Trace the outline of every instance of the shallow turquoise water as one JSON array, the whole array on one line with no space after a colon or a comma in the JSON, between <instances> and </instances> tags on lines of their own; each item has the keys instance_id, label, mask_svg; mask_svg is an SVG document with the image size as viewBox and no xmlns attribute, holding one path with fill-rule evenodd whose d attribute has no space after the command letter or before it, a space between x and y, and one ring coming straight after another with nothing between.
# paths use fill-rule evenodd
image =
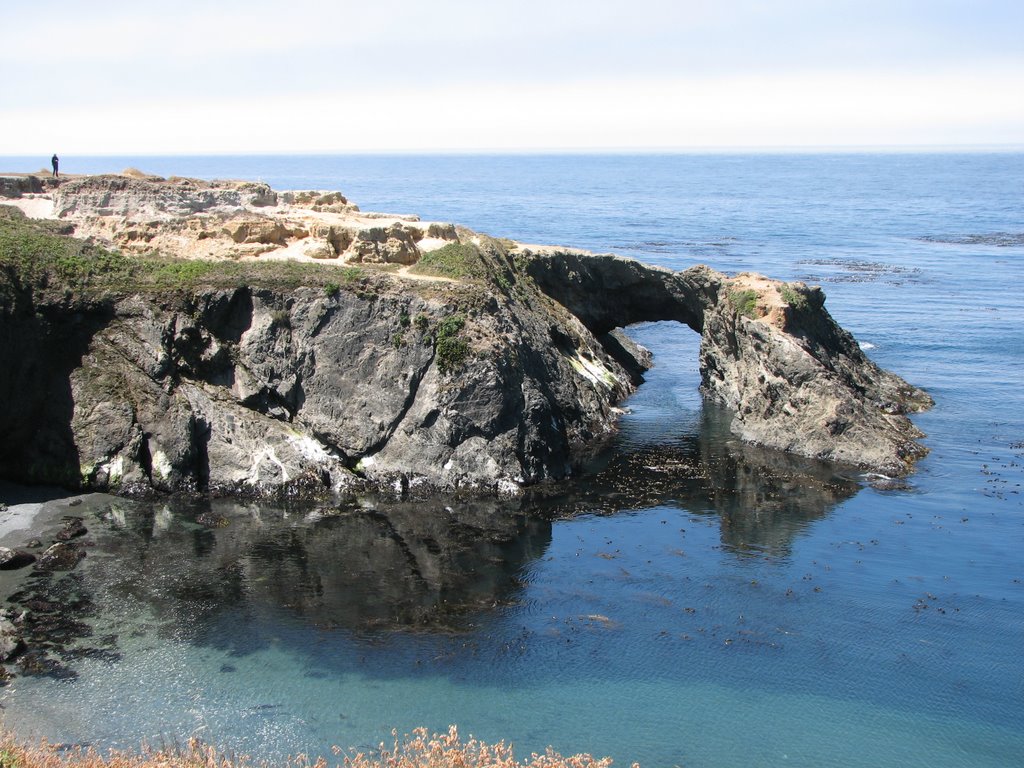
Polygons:
<instances>
[{"instance_id":1,"label":"shallow turquoise water","mask_svg":"<svg viewBox=\"0 0 1024 768\"><path fill-rule=\"evenodd\" d=\"M726 271L750 270L823 284L831 312L879 362L932 393L937 407L915 418L932 452L901 490L878 491L843 470L745 448L728 437L721 414L699 402L696 336L683 327L653 323L630 331L656 354L656 366L632 401L616 446L596 463L593 474L551 496L514 506L489 504L354 508L331 518L306 510L219 506L231 524L214 531L195 525L195 508L136 505L96 497L83 505L96 546L76 573L77 588L94 602L93 635L78 644L112 651L67 661L77 679L18 678L2 694L7 717L61 739L130 746L141 740L203 735L238 750L263 754L372 745L395 729L459 727L483 739L512 739L521 753L551 745L563 752L587 751L647 765L1010 766L1024 756L1024 396L1023 155L646 156L642 157L67 158L68 171L118 170L129 165L164 174L261 177L275 186L339 188L365 209L411 211L528 241L567 243L681 268L701 260Z\"/></svg>"}]
</instances>

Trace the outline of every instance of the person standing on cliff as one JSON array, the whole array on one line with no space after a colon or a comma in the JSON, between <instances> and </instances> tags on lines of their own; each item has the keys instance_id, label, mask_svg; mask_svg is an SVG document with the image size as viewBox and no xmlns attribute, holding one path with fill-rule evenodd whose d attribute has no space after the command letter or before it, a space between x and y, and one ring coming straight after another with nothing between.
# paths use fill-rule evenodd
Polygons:
<instances>
[{"instance_id":1,"label":"person standing on cliff","mask_svg":"<svg viewBox=\"0 0 1024 768\"><path fill-rule=\"evenodd\" d=\"M58 172L59 158L55 153L51 158L51 162L53 171L53 177L57 178L59 176Z\"/></svg>"}]
</instances>

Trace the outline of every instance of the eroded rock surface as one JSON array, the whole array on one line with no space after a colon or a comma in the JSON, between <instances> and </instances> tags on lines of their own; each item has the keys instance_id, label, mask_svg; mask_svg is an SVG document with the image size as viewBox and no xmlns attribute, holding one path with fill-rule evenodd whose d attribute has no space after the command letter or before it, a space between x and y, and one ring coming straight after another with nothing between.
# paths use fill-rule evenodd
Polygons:
<instances>
[{"instance_id":1,"label":"eroded rock surface","mask_svg":"<svg viewBox=\"0 0 1024 768\"><path fill-rule=\"evenodd\" d=\"M7 615L0 615L0 663L7 662L19 654L25 647L20 632L11 620Z\"/></svg>"},{"instance_id":2,"label":"eroded rock surface","mask_svg":"<svg viewBox=\"0 0 1024 768\"><path fill-rule=\"evenodd\" d=\"M74 223L79 236L96 238L126 252L162 254L186 258L274 258L336 260L346 263L382 263L413 264L421 257L420 240L428 249L443 244L437 234L442 223L419 223L415 216L362 213L339 192L302 191L278 193L264 183L213 181L182 178L165 179L135 174L92 176L73 179L58 186L52 194L54 217ZM11 198L18 189L37 188L28 182L10 180Z\"/></svg>"}]
</instances>

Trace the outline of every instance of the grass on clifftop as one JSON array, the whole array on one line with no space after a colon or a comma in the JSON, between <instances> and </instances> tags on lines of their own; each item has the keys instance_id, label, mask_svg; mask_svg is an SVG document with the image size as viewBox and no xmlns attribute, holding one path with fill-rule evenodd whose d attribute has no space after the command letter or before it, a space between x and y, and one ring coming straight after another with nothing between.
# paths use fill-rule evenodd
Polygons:
<instances>
[{"instance_id":1,"label":"grass on clifftop","mask_svg":"<svg viewBox=\"0 0 1024 768\"><path fill-rule=\"evenodd\" d=\"M756 318L758 314L757 308L758 296L757 292L751 289L744 290L733 290L729 292L728 297L729 301L733 308L738 314L751 318Z\"/></svg>"},{"instance_id":2,"label":"grass on clifftop","mask_svg":"<svg viewBox=\"0 0 1024 768\"><path fill-rule=\"evenodd\" d=\"M778 291L782 299L793 309L797 311L805 311L809 308L809 303L806 297L789 285L784 284L778 287Z\"/></svg>"},{"instance_id":3,"label":"grass on clifftop","mask_svg":"<svg viewBox=\"0 0 1024 768\"><path fill-rule=\"evenodd\" d=\"M455 726L451 726L446 734L431 734L421 727L400 740L395 732L393 746L382 745L371 754L335 749L335 760L329 762L323 757L313 760L303 754L273 763L226 755L196 740L190 740L186 747L174 749L147 749L140 753L114 752L102 755L91 749L70 751L44 743L34 746L24 746L9 733L0 734L0 768L258 768L279 765L283 768L328 768L331 764L351 768L608 768L612 762L610 758L597 759L585 754L564 757L550 749L543 755L532 755L526 763L515 759L512 746L502 741L492 745L472 739L463 742Z\"/></svg>"},{"instance_id":4,"label":"grass on clifftop","mask_svg":"<svg viewBox=\"0 0 1024 768\"><path fill-rule=\"evenodd\" d=\"M488 275L488 271L478 248L472 244L452 242L436 250L424 253L411 271L417 273L459 279L485 279Z\"/></svg>"},{"instance_id":5,"label":"grass on clifftop","mask_svg":"<svg viewBox=\"0 0 1024 768\"><path fill-rule=\"evenodd\" d=\"M0 210L0 268L4 284L0 288L8 288L7 281L18 285L46 289L52 285L74 287L100 282L117 282L129 279L137 269L127 258L62 234L60 227L51 222L37 222L27 219L16 209L4 206Z\"/></svg>"},{"instance_id":6,"label":"grass on clifftop","mask_svg":"<svg viewBox=\"0 0 1024 768\"><path fill-rule=\"evenodd\" d=\"M304 286L324 288L326 295L336 294L342 286L360 279L365 273L359 268L305 263L293 261L214 261L165 258L152 256L127 256L63 234L67 226L56 222L27 219L17 208L0 205L0 305L9 303L17 292L29 289L37 296L59 298L72 294L88 298L132 292L157 292L196 287L231 288L247 285L293 288Z\"/></svg>"}]
</instances>

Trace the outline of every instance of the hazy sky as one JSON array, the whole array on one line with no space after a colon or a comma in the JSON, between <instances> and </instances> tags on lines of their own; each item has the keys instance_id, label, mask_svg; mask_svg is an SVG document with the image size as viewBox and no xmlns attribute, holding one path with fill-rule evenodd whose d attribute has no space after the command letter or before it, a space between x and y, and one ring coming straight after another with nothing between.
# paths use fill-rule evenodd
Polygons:
<instances>
[{"instance_id":1,"label":"hazy sky","mask_svg":"<svg viewBox=\"0 0 1024 768\"><path fill-rule=\"evenodd\" d=\"M2 0L4 43L0 48L0 155L225 153L420 150L662 149L670 148L1024 144L1024 0L502 0L362 0L92 0Z\"/></svg>"}]
</instances>

